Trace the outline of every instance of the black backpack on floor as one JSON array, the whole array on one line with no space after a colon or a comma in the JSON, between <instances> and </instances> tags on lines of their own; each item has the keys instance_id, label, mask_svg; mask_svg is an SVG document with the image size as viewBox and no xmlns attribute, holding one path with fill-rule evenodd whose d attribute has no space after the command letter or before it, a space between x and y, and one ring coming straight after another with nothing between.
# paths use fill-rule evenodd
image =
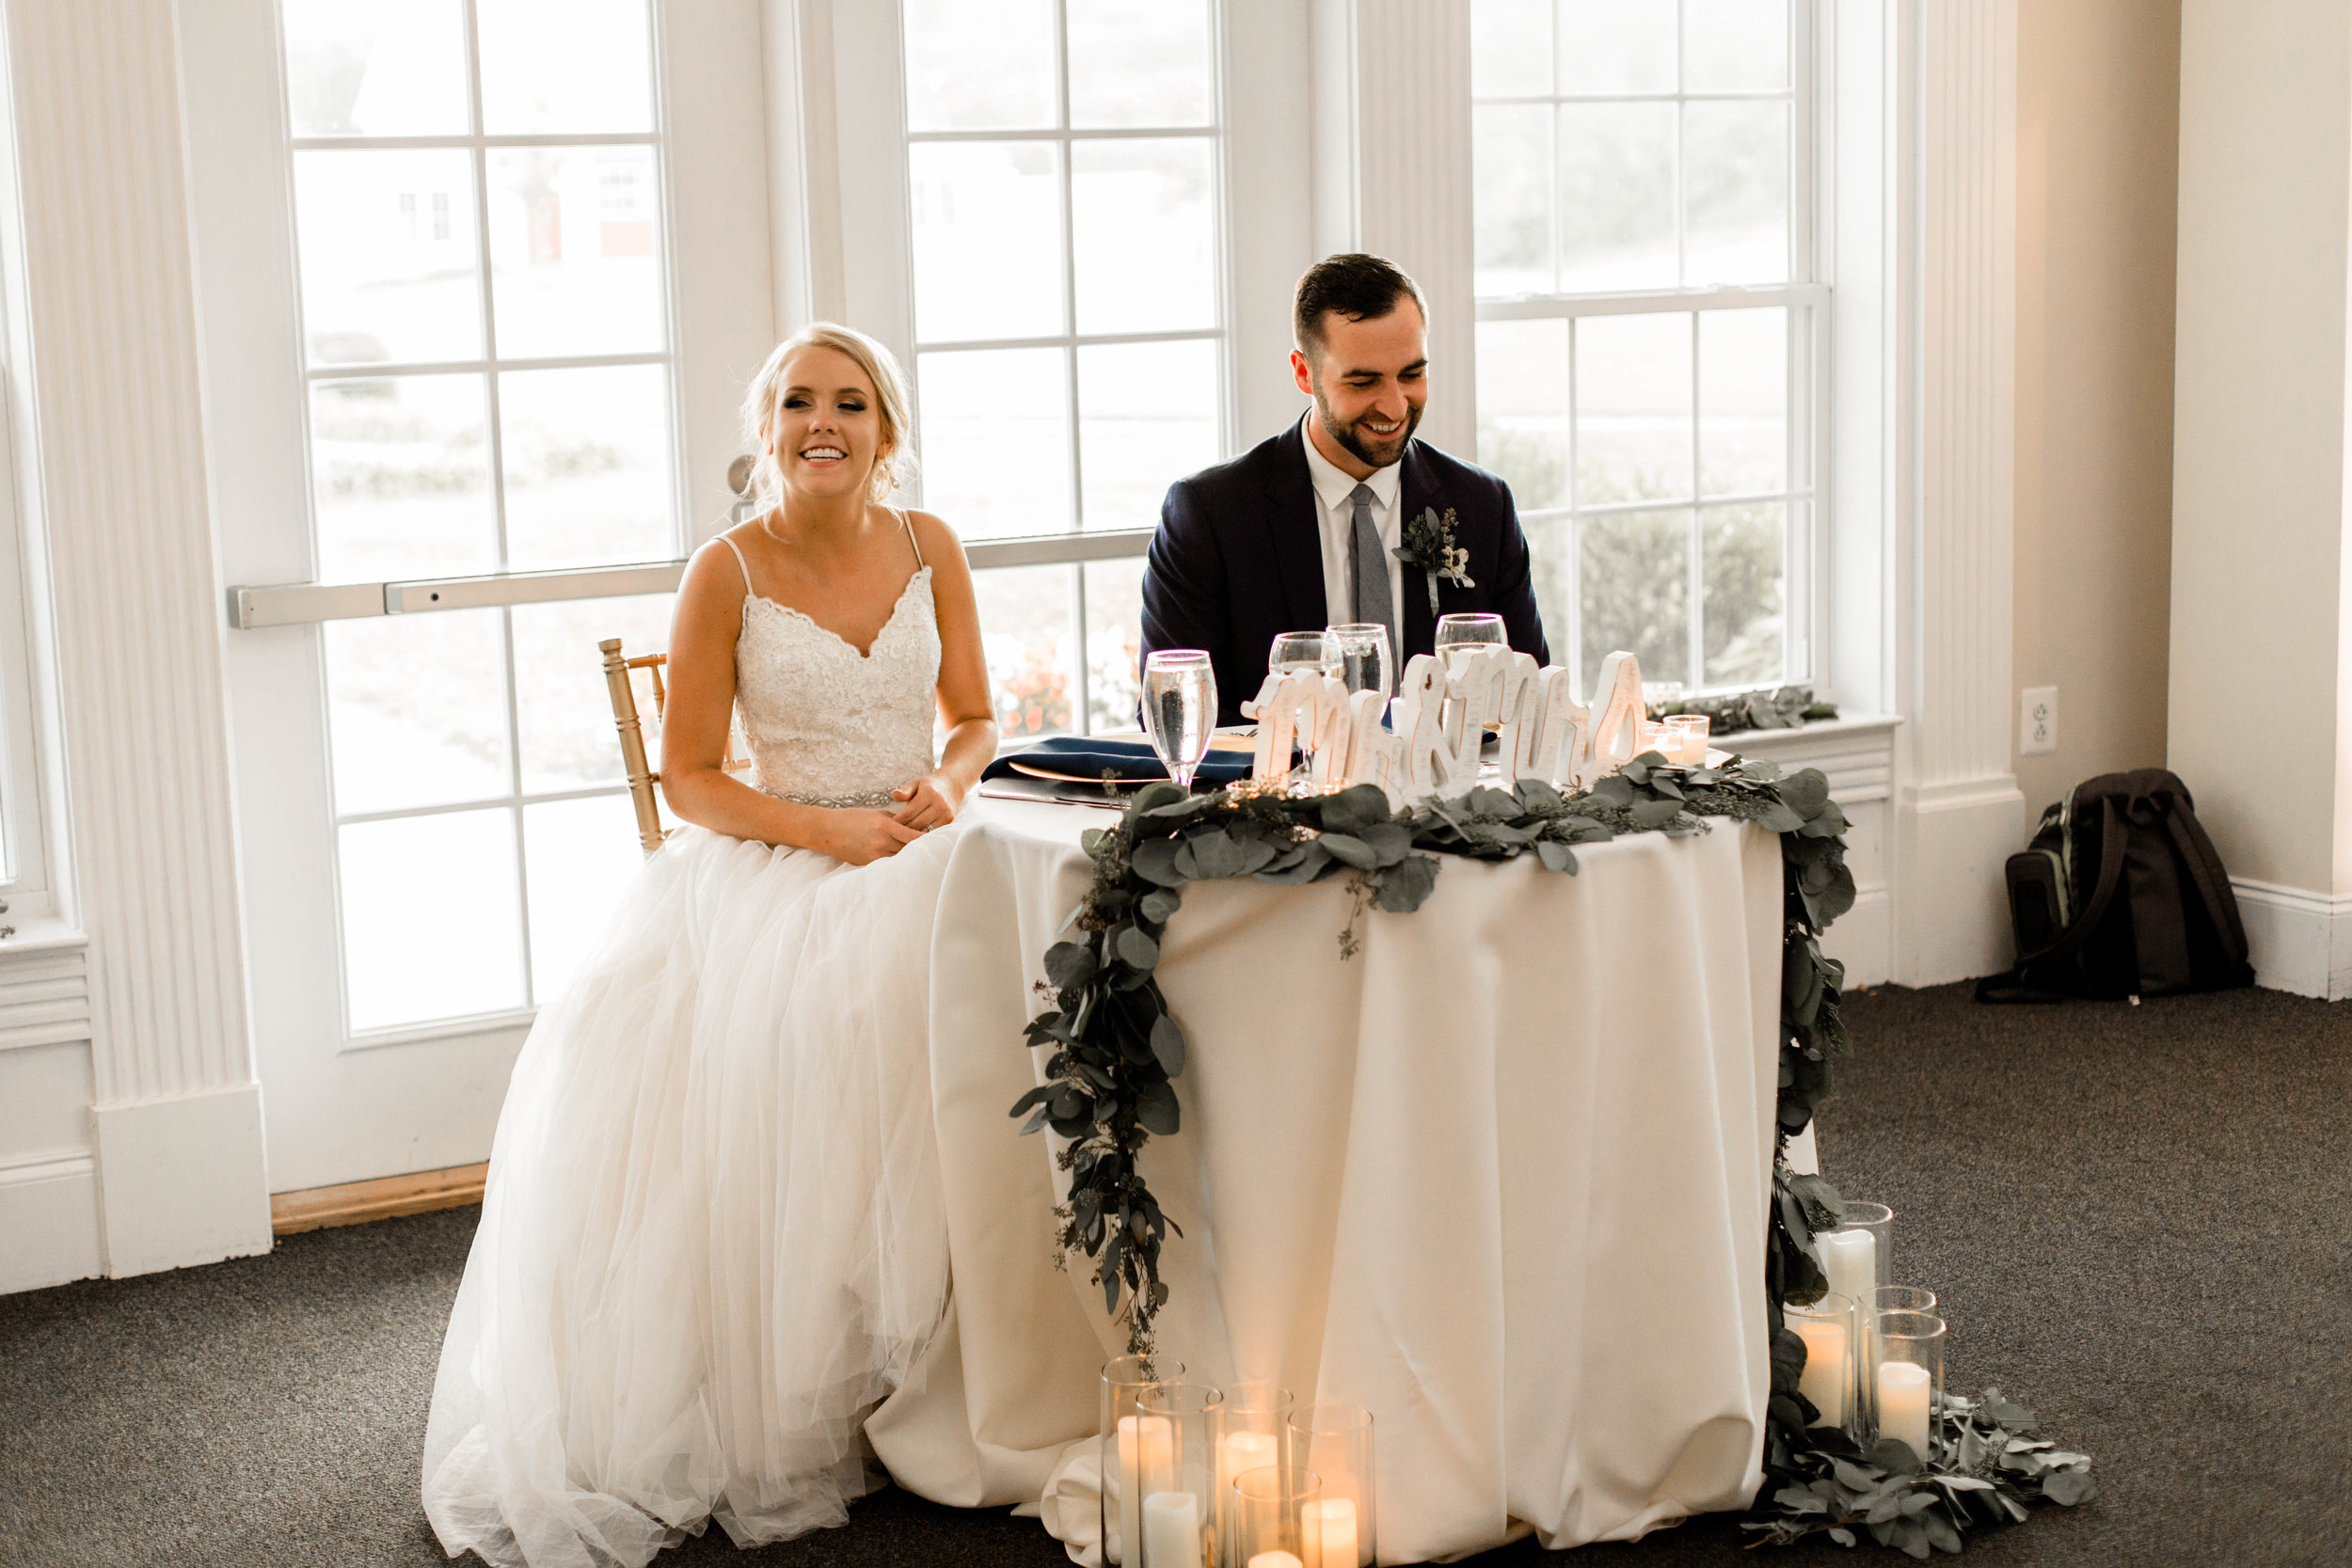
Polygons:
<instances>
[{"instance_id":1,"label":"black backpack on floor","mask_svg":"<svg viewBox=\"0 0 2352 1568\"><path fill-rule=\"evenodd\" d=\"M1978 982L1977 998L1986 1002L2053 1002L2068 996L2124 997L2243 987L2254 981L2233 891L2213 846L2195 817L2190 793L2176 776L2164 769L2143 769L2089 779L2045 811L2028 848L2005 863L2018 960L2010 972Z\"/></svg>"}]
</instances>

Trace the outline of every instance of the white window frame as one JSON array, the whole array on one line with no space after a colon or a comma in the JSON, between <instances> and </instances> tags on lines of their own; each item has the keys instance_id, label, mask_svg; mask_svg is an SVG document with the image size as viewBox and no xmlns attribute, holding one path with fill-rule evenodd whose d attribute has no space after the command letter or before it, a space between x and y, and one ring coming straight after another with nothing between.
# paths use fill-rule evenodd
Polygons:
<instances>
[{"instance_id":1,"label":"white window frame","mask_svg":"<svg viewBox=\"0 0 2352 1568\"><path fill-rule=\"evenodd\" d=\"M55 712L55 703L45 703L48 666L40 617L40 552L24 523L27 510L19 498L18 440L24 436L13 416L0 424L0 936L65 912L56 870L59 860L49 831L51 781L45 760L56 753L44 743L43 714ZM6 298L6 315L16 318L20 300L12 292ZM5 392L11 416L19 401L12 379ZM12 246L6 261L13 273L17 258Z\"/></svg>"},{"instance_id":2,"label":"white window frame","mask_svg":"<svg viewBox=\"0 0 2352 1568\"><path fill-rule=\"evenodd\" d=\"M1738 690L1747 683L1707 683L1703 680L1705 625L1703 515L1709 507L1784 499L1784 652L1779 681L1812 685L1821 696L1830 694L1825 649L1830 620L1828 556L1833 493L1831 376L1833 291L1826 277L1825 210L1834 177L1823 97L1826 38L1820 0L1790 0L1790 166L1789 251L1792 278L1782 284L1478 296L1474 312L1479 322L1565 318L1569 324L1571 367L1576 322L1603 315L1678 313L1782 307L1789 311L1788 481L1782 489L1757 496L1704 494L1695 452L1700 420L1694 406L1692 495L1583 507L1575 499L1575 389L1570 376L1567 462L1571 478L1567 504L1522 513L1522 522L1565 517L1571 525L1571 561L1581 559L1576 536L1584 517L1687 509L1691 515L1687 631L1688 691ZM1726 102L1783 97L1779 91L1677 92L1471 96L1472 106L1593 102ZM1554 657L1581 678L1581 578L1567 597L1565 626L1553 629ZM1677 257L1683 248L1684 202L1674 202ZM1558 257L1559 203L1552 203L1553 256ZM1693 386L1701 342L1692 331ZM1677 50L1684 35L1677 13Z\"/></svg>"},{"instance_id":3,"label":"white window frame","mask_svg":"<svg viewBox=\"0 0 2352 1568\"><path fill-rule=\"evenodd\" d=\"M798 31L771 47L781 119L798 120L798 165L784 173L802 199L796 230L779 246L787 277L784 316L840 320L882 340L914 377L917 352L1216 339L1219 343L1219 456L1227 458L1277 433L1302 406L1288 374L1290 293L1297 277L1313 259L1308 111L1309 32L1303 8L1209 0L1215 93L1205 126L912 133L906 129L902 9L896 0L801 0ZM1063 333L1005 340L917 341L914 327L909 148L921 142L1054 141L1062 145L1065 266L1069 261L1069 146L1075 141L1181 135L1214 138L1217 325L1214 329L1101 335L1074 331L1074 274L1067 286ZM1078 529L1059 533L964 542L974 570L1061 564L1070 568L1072 633L1067 646L1074 731L1089 729L1084 562L1143 556L1153 529ZM1072 479L1080 478L1074 353L1071 357ZM1056 0L1058 71L1066 73L1066 0ZM917 389L916 449L920 457L921 421Z\"/></svg>"}]
</instances>

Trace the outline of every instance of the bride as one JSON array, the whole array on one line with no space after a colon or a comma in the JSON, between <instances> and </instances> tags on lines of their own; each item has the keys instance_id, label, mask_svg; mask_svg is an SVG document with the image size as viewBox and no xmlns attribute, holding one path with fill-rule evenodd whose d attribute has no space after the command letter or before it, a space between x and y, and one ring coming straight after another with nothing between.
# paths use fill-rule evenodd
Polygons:
<instances>
[{"instance_id":1,"label":"bride","mask_svg":"<svg viewBox=\"0 0 2352 1568\"><path fill-rule=\"evenodd\" d=\"M951 822L996 745L971 577L957 539L938 517L886 508L910 425L903 382L887 351L855 331L818 324L777 348L751 386L744 417L779 504L704 547L687 567L675 607L660 769L665 797L686 822L647 863L580 979L539 1018L516 1063L498 1127L481 1221L445 1339L423 1452L423 1505L445 1549L531 1568L637 1565L714 1519L741 1545L844 1522L847 1501L867 1489L859 1426L866 1412L902 1383L944 1308L948 1263L927 1076L928 951ZM759 782L755 789L721 769L731 711L739 711Z\"/></svg>"}]
</instances>

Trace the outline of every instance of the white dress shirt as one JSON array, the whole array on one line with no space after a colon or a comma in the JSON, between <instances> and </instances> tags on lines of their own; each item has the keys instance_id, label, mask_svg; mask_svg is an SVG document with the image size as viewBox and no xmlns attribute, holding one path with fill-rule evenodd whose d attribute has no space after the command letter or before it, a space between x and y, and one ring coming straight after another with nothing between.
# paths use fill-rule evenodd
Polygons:
<instances>
[{"instance_id":1,"label":"white dress shirt","mask_svg":"<svg viewBox=\"0 0 2352 1568\"><path fill-rule=\"evenodd\" d=\"M1352 495L1359 482L1329 462L1316 447L1311 425L1316 415L1311 408L1302 420L1301 432L1306 459L1317 502L1328 626L1357 622L1349 562L1354 509ZM1397 639L1403 636L1402 562L1392 553L1401 542L1400 496L1401 462L1375 469L1363 483L1373 491L1370 517L1381 542ZM1392 646L1390 657L1401 666L1401 650Z\"/></svg>"}]
</instances>

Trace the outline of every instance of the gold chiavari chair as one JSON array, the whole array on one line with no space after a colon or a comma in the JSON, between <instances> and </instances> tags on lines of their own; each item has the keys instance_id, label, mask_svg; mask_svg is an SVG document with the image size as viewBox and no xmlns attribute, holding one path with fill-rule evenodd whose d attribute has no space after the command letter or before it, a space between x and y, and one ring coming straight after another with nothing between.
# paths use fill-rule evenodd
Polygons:
<instances>
[{"instance_id":1,"label":"gold chiavari chair","mask_svg":"<svg viewBox=\"0 0 2352 1568\"><path fill-rule=\"evenodd\" d=\"M659 773L652 768L636 693L635 674L642 671L648 680L656 727L661 723L666 707L665 652L625 658L621 639L599 641L610 698L643 848L649 855L659 847L668 833L661 821ZM723 768L730 773L743 773L753 766L732 723Z\"/></svg>"}]
</instances>

